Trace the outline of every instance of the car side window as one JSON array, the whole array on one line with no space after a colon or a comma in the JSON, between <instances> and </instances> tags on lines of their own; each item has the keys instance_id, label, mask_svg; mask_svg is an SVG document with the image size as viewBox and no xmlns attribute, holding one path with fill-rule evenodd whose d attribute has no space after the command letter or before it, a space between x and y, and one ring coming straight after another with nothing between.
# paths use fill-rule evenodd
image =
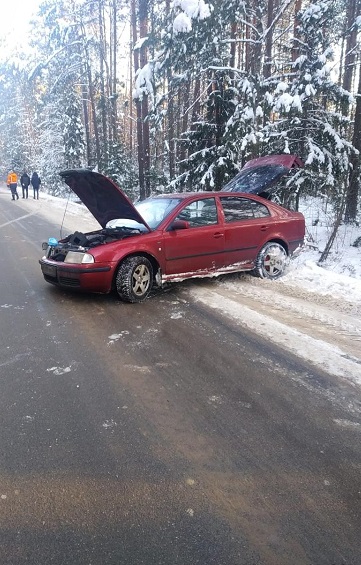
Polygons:
<instances>
[{"instance_id":1,"label":"car side window","mask_svg":"<svg viewBox=\"0 0 361 565\"><path fill-rule=\"evenodd\" d=\"M183 208L176 218L176 220L186 220L189 224L190 227L198 227L207 225L218 224L218 216L215 198L208 198L194 201Z\"/></svg>"},{"instance_id":2,"label":"car side window","mask_svg":"<svg viewBox=\"0 0 361 565\"><path fill-rule=\"evenodd\" d=\"M253 209L253 214L255 218L261 218L266 217L271 215L267 206L255 201L250 201L252 209Z\"/></svg>"},{"instance_id":3,"label":"car side window","mask_svg":"<svg viewBox=\"0 0 361 565\"><path fill-rule=\"evenodd\" d=\"M220 198L224 212L226 222L232 222L265 217L270 215L268 208L263 204L247 198L222 197Z\"/></svg>"}]
</instances>

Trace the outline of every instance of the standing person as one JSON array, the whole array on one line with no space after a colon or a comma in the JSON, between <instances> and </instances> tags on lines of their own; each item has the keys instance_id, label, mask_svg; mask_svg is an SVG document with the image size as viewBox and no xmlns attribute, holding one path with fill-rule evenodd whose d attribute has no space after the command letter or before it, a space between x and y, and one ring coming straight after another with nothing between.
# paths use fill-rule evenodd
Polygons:
<instances>
[{"instance_id":1,"label":"standing person","mask_svg":"<svg viewBox=\"0 0 361 565\"><path fill-rule=\"evenodd\" d=\"M38 172L33 172L32 175L31 180L31 184L33 188L34 196L34 200L35 198L39 199L39 189L41 182L41 180L37 173Z\"/></svg>"},{"instance_id":2,"label":"standing person","mask_svg":"<svg viewBox=\"0 0 361 565\"><path fill-rule=\"evenodd\" d=\"M20 178L20 183L22 187L22 197L25 198L25 194L27 199L28 197L28 189L30 182L30 178L28 174L24 171L21 177Z\"/></svg>"},{"instance_id":3,"label":"standing person","mask_svg":"<svg viewBox=\"0 0 361 565\"><path fill-rule=\"evenodd\" d=\"M12 200L19 199L19 196L17 190L17 182L18 178L16 173L12 170L8 173L7 180L7 185L10 189L11 190Z\"/></svg>"}]
</instances>

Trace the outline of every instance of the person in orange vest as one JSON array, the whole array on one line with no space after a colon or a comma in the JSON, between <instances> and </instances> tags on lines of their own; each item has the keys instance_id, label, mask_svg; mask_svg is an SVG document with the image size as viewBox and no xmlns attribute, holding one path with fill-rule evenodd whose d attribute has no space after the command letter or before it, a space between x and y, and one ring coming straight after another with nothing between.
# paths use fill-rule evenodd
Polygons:
<instances>
[{"instance_id":1,"label":"person in orange vest","mask_svg":"<svg viewBox=\"0 0 361 565\"><path fill-rule=\"evenodd\" d=\"M18 179L17 174L13 171L11 170L8 175L7 180L7 185L10 189L11 190L12 200L19 199L19 196L17 190L17 183Z\"/></svg>"}]
</instances>

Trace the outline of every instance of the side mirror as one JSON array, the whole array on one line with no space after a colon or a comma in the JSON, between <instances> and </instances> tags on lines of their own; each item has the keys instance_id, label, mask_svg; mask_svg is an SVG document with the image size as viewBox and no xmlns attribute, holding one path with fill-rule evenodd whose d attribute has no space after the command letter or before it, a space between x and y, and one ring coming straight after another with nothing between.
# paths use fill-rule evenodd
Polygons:
<instances>
[{"instance_id":1,"label":"side mirror","mask_svg":"<svg viewBox=\"0 0 361 565\"><path fill-rule=\"evenodd\" d=\"M189 222L184 220L177 219L173 221L169 228L170 230L171 231L184 229L188 229L190 226Z\"/></svg>"}]
</instances>

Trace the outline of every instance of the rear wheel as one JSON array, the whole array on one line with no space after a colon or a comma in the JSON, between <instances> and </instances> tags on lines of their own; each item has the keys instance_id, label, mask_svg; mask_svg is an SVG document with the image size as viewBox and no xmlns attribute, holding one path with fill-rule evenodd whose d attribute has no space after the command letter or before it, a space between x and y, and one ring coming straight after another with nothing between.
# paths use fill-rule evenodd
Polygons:
<instances>
[{"instance_id":1,"label":"rear wheel","mask_svg":"<svg viewBox=\"0 0 361 565\"><path fill-rule=\"evenodd\" d=\"M283 246L275 242L268 242L263 246L258 255L254 272L255 275L262 278L275 279L279 278L285 271L288 261L287 254Z\"/></svg>"},{"instance_id":2,"label":"rear wheel","mask_svg":"<svg viewBox=\"0 0 361 565\"><path fill-rule=\"evenodd\" d=\"M140 302L146 299L150 292L153 285L153 269L149 260L145 257L139 256L135 256L124 260L124 261L120 266L116 278L116 287L118 294L123 301L133 303Z\"/></svg>"}]
</instances>

